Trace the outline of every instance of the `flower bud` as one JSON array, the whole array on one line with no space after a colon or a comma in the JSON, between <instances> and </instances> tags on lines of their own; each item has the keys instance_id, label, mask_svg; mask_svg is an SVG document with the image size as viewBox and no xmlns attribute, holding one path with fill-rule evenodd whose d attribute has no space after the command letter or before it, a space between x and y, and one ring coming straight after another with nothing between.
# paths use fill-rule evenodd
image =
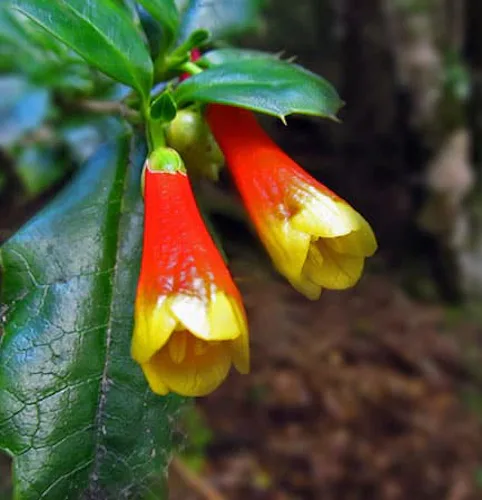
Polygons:
<instances>
[{"instance_id":1,"label":"flower bud","mask_svg":"<svg viewBox=\"0 0 482 500\"><path fill-rule=\"evenodd\" d=\"M171 148L165 147L161 147L153 151L146 160L141 176L141 192L144 194L146 169L155 172L175 173L180 172L185 173L186 171L182 158L178 152Z\"/></svg>"},{"instance_id":2,"label":"flower bud","mask_svg":"<svg viewBox=\"0 0 482 500\"><path fill-rule=\"evenodd\" d=\"M224 163L224 157L203 117L199 113L189 110L183 110L178 113L176 117L168 126L166 132L166 136L168 145L176 149L180 153L186 164L187 170L195 176L206 177L216 181L219 176L219 172Z\"/></svg>"},{"instance_id":3,"label":"flower bud","mask_svg":"<svg viewBox=\"0 0 482 500\"><path fill-rule=\"evenodd\" d=\"M161 147L163 148L158 148L151 153L147 160L146 165L151 171L159 171L173 173L186 171L184 165L183 161L179 153L174 149L167 147Z\"/></svg>"}]
</instances>

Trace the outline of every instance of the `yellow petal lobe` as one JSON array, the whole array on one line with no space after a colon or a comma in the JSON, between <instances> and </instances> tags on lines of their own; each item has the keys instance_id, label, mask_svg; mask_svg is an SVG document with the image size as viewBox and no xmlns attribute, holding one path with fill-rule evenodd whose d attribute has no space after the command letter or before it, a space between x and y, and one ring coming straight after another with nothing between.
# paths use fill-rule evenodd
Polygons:
<instances>
[{"instance_id":1,"label":"yellow petal lobe","mask_svg":"<svg viewBox=\"0 0 482 500\"><path fill-rule=\"evenodd\" d=\"M151 358L148 363L143 365L144 372L152 390L167 387L172 391L185 396L202 396L208 394L218 387L226 377L231 365L231 356L226 342L219 342L213 343L205 342L206 348L205 352L200 352L199 347L195 353L195 342L200 340L188 333L187 349L185 357L181 363L173 362L168 349L162 349ZM177 331L174 335L178 335Z\"/></svg>"},{"instance_id":2,"label":"yellow petal lobe","mask_svg":"<svg viewBox=\"0 0 482 500\"><path fill-rule=\"evenodd\" d=\"M230 298L223 292L218 291L211 300L209 306L208 315L211 334L210 335L210 339L223 340L230 340L239 336L241 332L239 324Z\"/></svg>"},{"instance_id":3,"label":"yellow petal lobe","mask_svg":"<svg viewBox=\"0 0 482 500\"><path fill-rule=\"evenodd\" d=\"M157 302L153 305L142 296L139 296L136 302L135 313L135 321L131 351L132 356L138 363L144 363L167 342L177 323L177 319L171 314L168 302L165 298L159 298Z\"/></svg>"},{"instance_id":4,"label":"yellow petal lobe","mask_svg":"<svg viewBox=\"0 0 482 500\"><path fill-rule=\"evenodd\" d=\"M342 201L334 199L315 191L310 199L305 201L298 213L291 217L290 222L294 228L315 237L328 238L336 237L345 235L357 229L359 222L356 216L356 212L346 203Z\"/></svg>"},{"instance_id":5,"label":"yellow petal lobe","mask_svg":"<svg viewBox=\"0 0 482 500\"><path fill-rule=\"evenodd\" d=\"M264 230L261 234L264 243L272 259L274 264L280 272L289 278L299 276L307 256L311 238L309 234L303 232L293 227L288 219L280 221L269 219L266 223Z\"/></svg>"},{"instance_id":6,"label":"yellow petal lobe","mask_svg":"<svg viewBox=\"0 0 482 500\"><path fill-rule=\"evenodd\" d=\"M165 395L169 393L170 389L165 383L161 375L159 374L155 364L147 362L141 365L141 367L151 390L155 393L159 395Z\"/></svg>"},{"instance_id":7,"label":"yellow petal lobe","mask_svg":"<svg viewBox=\"0 0 482 500\"><path fill-rule=\"evenodd\" d=\"M362 273L364 262L364 257L355 256L339 253L333 250L328 243L330 239L315 241L310 248L310 252L303 271L305 276L321 287L339 290L351 287L358 281Z\"/></svg>"}]
</instances>

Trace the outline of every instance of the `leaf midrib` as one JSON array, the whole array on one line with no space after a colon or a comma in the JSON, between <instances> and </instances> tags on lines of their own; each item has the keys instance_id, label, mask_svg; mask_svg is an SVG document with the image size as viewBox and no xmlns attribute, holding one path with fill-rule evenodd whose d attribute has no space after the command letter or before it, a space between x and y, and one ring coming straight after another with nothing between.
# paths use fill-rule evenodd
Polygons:
<instances>
[{"instance_id":1,"label":"leaf midrib","mask_svg":"<svg viewBox=\"0 0 482 500\"><path fill-rule=\"evenodd\" d=\"M86 490L93 494L97 486L96 478L99 478L99 470L101 463L101 452L102 422L104 415L104 410L107 400L107 395L109 387L108 377L109 367L109 357L112 338L113 315L115 291L115 287L117 280L120 246L120 232L124 214L123 207L125 201L126 185L128 178L129 161L121 161L126 157L131 158L133 139L131 138L128 143L128 154L119 154L118 164L123 167L121 196L118 208L114 229L115 233L115 252L112 252L112 257L108 263L107 268L111 269L111 273L107 275L109 280L109 307L105 329L105 356L104 367L99 382L99 392L97 408L94 420L94 430L95 434L93 454L93 465L91 473L89 475L89 481ZM110 199L115 193L115 187L111 192Z\"/></svg>"}]
</instances>

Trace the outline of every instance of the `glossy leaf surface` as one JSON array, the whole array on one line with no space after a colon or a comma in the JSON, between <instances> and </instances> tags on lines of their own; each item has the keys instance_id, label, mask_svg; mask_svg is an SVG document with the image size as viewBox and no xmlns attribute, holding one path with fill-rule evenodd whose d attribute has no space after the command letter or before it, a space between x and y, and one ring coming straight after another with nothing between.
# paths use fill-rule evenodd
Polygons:
<instances>
[{"instance_id":1,"label":"glossy leaf surface","mask_svg":"<svg viewBox=\"0 0 482 500\"><path fill-rule=\"evenodd\" d=\"M130 359L130 341L133 323L133 304L140 259L143 215L138 183L146 148L123 137L96 153L74 180L52 203L29 222L3 246L0 253L3 275L2 302L6 308L3 337L0 346L0 446L14 457L15 498L26 500L54 500L143 498L151 487L153 477L163 477L171 443L171 425L180 402L178 397L157 397L149 390L139 367Z\"/></svg>"},{"instance_id":2,"label":"glossy leaf surface","mask_svg":"<svg viewBox=\"0 0 482 500\"><path fill-rule=\"evenodd\" d=\"M342 103L334 87L321 77L299 66L272 58L255 58L253 59L243 59L210 68L185 80L178 86L174 95L179 108L190 102L217 103L233 105L276 116L282 118L293 113L334 118Z\"/></svg>"},{"instance_id":3,"label":"glossy leaf surface","mask_svg":"<svg viewBox=\"0 0 482 500\"><path fill-rule=\"evenodd\" d=\"M265 52L257 50L230 48L212 50L203 54L201 58L197 62L204 66L214 66L246 59L279 59L280 55L278 54Z\"/></svg>"},{"instance_id":4,"label":"glossy leaf surface","mask_svg":"<svg viewBox=\"0 0 482 500\"><path fill-rule=\"evenodd\" d=\"M163 41L162 45L165 47L169 47L176 37L179 26L179 15L174 0L139 0L139 2L152 17L154 19L159 23L162 29L163 37Z\"/></svg>"}]
</instances>

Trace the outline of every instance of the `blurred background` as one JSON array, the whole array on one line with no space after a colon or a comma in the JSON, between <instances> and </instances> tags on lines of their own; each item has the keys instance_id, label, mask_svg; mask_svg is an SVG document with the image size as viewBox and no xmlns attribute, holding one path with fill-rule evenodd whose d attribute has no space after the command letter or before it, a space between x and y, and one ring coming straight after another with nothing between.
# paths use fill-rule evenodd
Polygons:
<instances>
[{"instance_id":1,"label":"blurred background","mask_svg":"<svg viewBox=\"0 0 482 500\"><path fill-rule=\"evenodd\" d=\"M275 274L228 193L230 180L224 177L217 187L200 186L213 202L214 222L221 235L235 276L245 298L251 329L253 367L251 376L232 375L220 389L185 412L178 432L183 451L173 462L170 477L172 500L298 500L469 500L482 498L482 187L482 0L265 0L250 32L234 39L239 46L283 53L333 82L346 104L340 113L341 124L307 118L289 117L287 127L272 119L262 119L279 144L305 168L356 207L372 223L381 247L358 286L347 292L325 292L315 304L298 295ZM124 128L121 119L98 116L87 101L75 97L92 83L92 75L59 70L55 58L37 64L39 47L48 42L43 33L33 30L37 43L12 51L12 26L0 18L0 242L5 240L63 187L77 167L106 139L106 131ZM10 499L9 463L0 457L0 498ZM108 81L96 75L96 96L116 97ZM48 81L55 69L55 85Z\"/></svg>"}]
</instances>

